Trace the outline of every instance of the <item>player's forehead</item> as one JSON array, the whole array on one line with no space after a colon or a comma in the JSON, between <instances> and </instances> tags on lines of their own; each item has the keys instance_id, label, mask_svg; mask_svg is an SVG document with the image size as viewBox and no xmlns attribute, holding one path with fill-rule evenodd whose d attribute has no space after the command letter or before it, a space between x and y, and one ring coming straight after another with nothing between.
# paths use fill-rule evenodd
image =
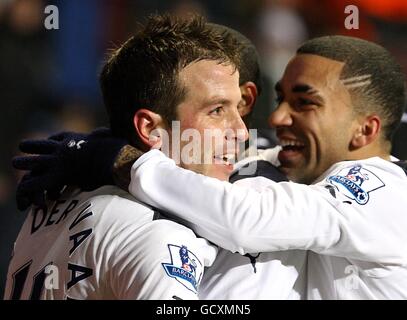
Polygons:
<instances>
[{"instance_id":1,"label":"player's forehead","mask_svg":"<svg viewBox=\"0 0 407 320\"><path fill-rule=\"evenodd\" d=\"M186 88L203 87L210 86L219 87L223 87L229 84L229 83L238 81L239 74L236 68L230 63L221 63L220 61L212 60L199 60L189 64L185 67L180 70L178 77L181 82Z\"/></svg>"},{"instance_id":2,"label":"player's forehead","mask_svg":"<svg viewBox=\"0 0 407 320\"><path fill-rule=\"evenodd\" d=\"M240 101L241 97L241 93L239 85L239 73L233 65L221 63L213 60L201 60L190 64L180 71L179 76L180 84L184 87L185 93L184 99L179 106L179 111L188 106L188 108L200 109L210 107L216 105L237 105Z\"/></svg>"},{"instance_id":3,"label":"player's forehead","mask_svg":"<svg viewBox=\"0 0 407 320\"><path fill-rule=\"evenodd\" d=\"M278 83L277 89L286 90L284 91L291 90L298 85L305 85L316 89L320 91L323 90L331 91L337 89L341 82L341 74L345 63L320 56L311 54L298 54L291 59L287 66L281 79Z\"/></svg>"}]
</instances>

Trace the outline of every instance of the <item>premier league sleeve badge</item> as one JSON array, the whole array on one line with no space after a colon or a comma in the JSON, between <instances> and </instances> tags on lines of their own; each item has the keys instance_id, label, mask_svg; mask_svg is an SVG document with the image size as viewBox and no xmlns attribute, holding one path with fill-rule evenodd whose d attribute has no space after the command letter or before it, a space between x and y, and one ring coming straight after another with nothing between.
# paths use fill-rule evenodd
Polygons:
<instances>
[{"instance_id":1,"label":"premier league sleeve badge","mask_svg":"<svg viewBox=\"0 0 407 320\"><path fill-rule=\"evenodd\" d=\"M360 165L355 165L353 166L342 170L336 174L328 177L327 181L332 185L340 192L348 198L354 201L360 205L365 205L369 201L371 192L385 186L385 185L381 179L371 171L365 168Z\"/></svg>"},{"instance_id":2,"label":"premier league sleeve badge","mask_svg":"<svg viewBox=\"0 0 407 320\"><path fill-rule=\"evenodd\" d=\"M162 263L163 268L169 277L173 278L187 288L197 294L197 288L199 283L202 277L203 271L203 267L201 262L196 255L192 252L185 245L177 246L179 245L168 244L168 247L171 259L171 263Z\"/></svg>"}]
</instances>

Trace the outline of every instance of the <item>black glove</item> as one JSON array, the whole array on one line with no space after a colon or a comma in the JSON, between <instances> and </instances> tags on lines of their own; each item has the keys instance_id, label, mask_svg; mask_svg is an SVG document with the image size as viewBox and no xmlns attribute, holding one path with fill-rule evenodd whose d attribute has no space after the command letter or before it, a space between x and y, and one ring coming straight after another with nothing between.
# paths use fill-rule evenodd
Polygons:
<instances>
[{"instance_id":1,"label":"black glove","mask_svg":"<svg viewBox=\"0 0 407 320\"><path fill-rule=\"evenodd\" d=\"M32 204L39 206L44 206L47 199L56 199L65 185L72 185L80 187L83 191L90 191L104 185L113 184L112 168L115 160L121 148L128 143L126 140L113 137L109 129L105 128L99 128L89 134L83 134L71 132L62 132L52 136L45 140L26 140L21 142L20 151L31 154L39 154L32 156L18 156L13 159L13 165L16 169L25 170L30 170L19 183L16 195L18 208L23 211Z\"/></svg>"}]
</instances>

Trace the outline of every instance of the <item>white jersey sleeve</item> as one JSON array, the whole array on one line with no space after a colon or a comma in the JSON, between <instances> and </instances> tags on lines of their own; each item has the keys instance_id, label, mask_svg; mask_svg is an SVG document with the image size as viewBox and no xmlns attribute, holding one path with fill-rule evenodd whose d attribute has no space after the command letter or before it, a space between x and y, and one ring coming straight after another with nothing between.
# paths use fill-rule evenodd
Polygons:
<instances>
[{"instance_id":1,"label":"white jersey sleeve","mask_svg":"<svg viewBox=\"0 0 407 320\"><path fill-rule=\"evenodd\" d=\"M206 299L215 300L219 299L234 300L248 299L253 300L264 299L268 300L283 299L297 300L305 297L305 284L298 279L300 275L304 275L306 267L307 251L299 250L293 250L274 252L262 252L243 255L220 249L213 265L206 270L200 287L199 294L200 299ZM260 191L267 187L270 183L270 179L263 178L247 178L238 180L235 184L243 185Z\"/></svg>"},{"instance_id":2,"label":"white jersey sleeve","mask_svg":"<svg viewBox=\"0 0 407 320\"><path fill-rule=\"evenodd\" d=\"M178 225L174 228L175 223L167 220L152 221L155 230L150 230L148 224L136 233L123 231L114 241L114 249L116 253L111 259L111 284L117 299L143 299L166 300L173 299L192 300L197 299L198 287L203 276L204 268L210 266L216 257L216 249L208 245L207 241L196 237L192 231Z\"/></svg>"},{"instance_id":3,"label":"white jersey sleeve","mask_svg":"<svg viewBox=\"0 0 407 320\"><path fill-rule=\"evenodd\" d=\"M407 255L407 216L403 210L407 205L407 199L404 194L407 188L407 179L402 169L387 161L378 158L374 158L361 161L363 170L351 177L350 171L359 164L351 161L339 163L333 166L316 185L309 186L290 182L272 183L260 192L253 189L220 181L179 168L159 151L154 150L147 153L133 165L129 189L131 193L143 201L169 212L189 222L189 226L202 236L228 250L241 253L266 252L295 249L310 250L323 254L342 256L355 259L392 263L405 263ZM365 185L357 187L364 181Z\"/></svg>"}]
</instances>

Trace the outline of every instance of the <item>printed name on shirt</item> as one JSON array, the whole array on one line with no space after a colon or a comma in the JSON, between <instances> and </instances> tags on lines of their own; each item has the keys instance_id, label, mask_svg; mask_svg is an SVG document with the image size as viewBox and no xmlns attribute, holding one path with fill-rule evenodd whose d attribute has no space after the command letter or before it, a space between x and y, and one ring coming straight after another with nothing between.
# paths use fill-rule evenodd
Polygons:
<instances>
[{"instance_id":1,"label":"printed name on shirt","mask_svg":"<svg viewBox=\"0 0 407 320\"><path fill-rule=\"evenodd\" d=\"M66 204L66 200L57 200L50 211L46 206L42 208L34 208L31 228L31 235L43 228L58 224L62 221L67 218L68 215L77 205L80 201L75 199ZM77 230L80 223L93 215L92 211L88 211L92 204L89 204L79 213L68 227L69 231L75 231L69 235L69 239L72 243L69 253L69 258L73 254L75 250L83 244L89 237L92 233L92 228L81 230ZM31 267L34 260L30 260L14 272L13 277L13 288L9 299L20 299ZM47 271L47 267L54 265L57 271L58 267L51 261L35 274L32 281L33 285L31 290L30 299L36 300L41 298L44 287ZM94 269L68 262L67 268L71 273L70 279L67 285L67 289L92 275ZM54 290L59 288L58 283L55 283Z\"/></svg>"},{"instance_id":2,"label":"printed name on shirt","mask_svg":"<svg viewBox=\"0 0 407 320\"><path fill-rule=\"evenodd\" d=\"M49 211L48 206L35 208L33 212L33 216L31 228L31 235L42 229L53 225L57 225L62 221L66 219L71 212L75 209L79 202L79 200L75 199L71 200L67 205L66 200L58 200L57 199ZM79 212L73 221L68 227L69 231L73 231L69 236L69 241L71 245L69 252L69 257L85 242L92 233L92 228L88 228L83 230L76 228L80 223L93 215L92 211L87 210L92 206L89 203L84 209ZM93 274L93 270L94 269L72 263L68 263L67 267L71 274L70 280L67 284L67 289L71 288L75 284L87 278Z\"/></svg>"},{"instance_id":3,"label":"printed name on shirt","mask_svg":"<svg viewBox=\"0 0 407 320\"><path fill-rule=\"evenodd\" d=\"M47 206L41 207L35 207L33 210L33 216L31 230L31 235L38 231L42 227L47 227L55 224L59 224L61 221L65 220L68 215L77 205L80 201L74 199L65 207L66 200L57 200L49 211Z\"/></svg>"},{"instance_id":4,"label":"printed name on shirt","mask_svg":"<svg viewBox=\"0 0 407 320\"><path fill-rule=\"evenodd\" d=\"M83 230L76 228L80 223L94 215L93 214L92 211L88 210L91 206L90 202L75 218L69 227L69 231L74 230L75 228L75 233L71 234L68 240L72 242L72 246L69 251L69 257L71 257L75 250L83 244L88 238L92 233L92 228L90 228ZM68 290L73 286L79 282L93 275L93 269L88 267L72 263L68 263L68 269L71 273L71 277L69 282L67 284L67 288Z\"/></svg>"}]
</instances>

